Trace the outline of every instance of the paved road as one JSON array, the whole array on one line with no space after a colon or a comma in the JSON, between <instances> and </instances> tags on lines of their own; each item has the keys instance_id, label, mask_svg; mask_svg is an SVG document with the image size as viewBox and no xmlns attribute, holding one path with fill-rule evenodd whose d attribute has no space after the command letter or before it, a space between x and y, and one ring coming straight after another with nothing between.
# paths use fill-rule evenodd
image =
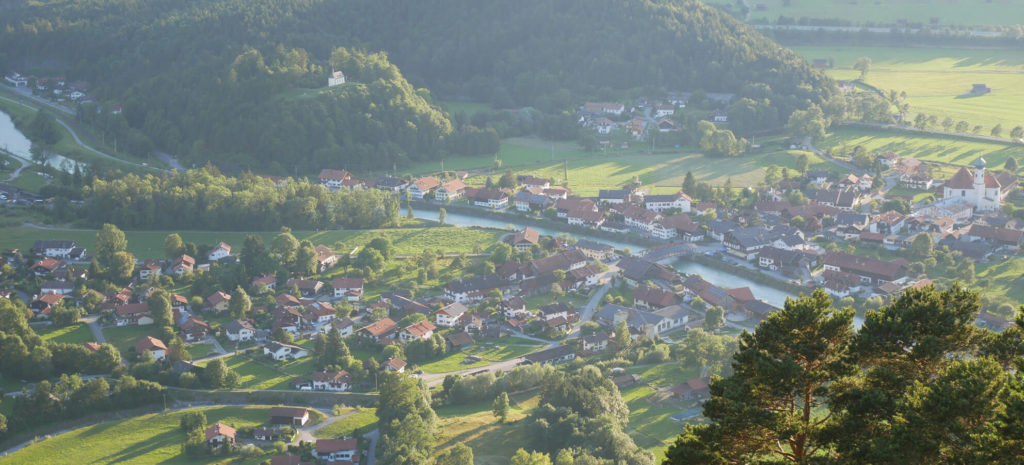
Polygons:
<instances>
[{"instance_id":1,"label":"paved road","mask_svg":"<svg viewBox=\"0 0 1024 465\"><path fill-rule=\"evenodd\" d=\"M94 337L98 343L102 344L106 344L107 340L104 335L101 327L99 323L99 315L90 315L80 319L81 322L87 323Z\"/></svg>"},{"instance_id":2,"label":"paved road","mask_svg":"<svg viewBox=\"0 0 1024 465\"><path fill-rule=\"evenodd\" d=\"M169 171L126 160L113 156L98 150L84 143L72 127L60 118L55 118L58 123L69 131L76 143L83 148L101 157L114 161L126 164L147 168L151 168L160 171ZM62 106L53 104L32 95L25 95L35 101L43 103L62 112L73 116L74 112ZM38 111L38 107L34 107L19 101L0 96L0 100L3 100L23 106L30 109Z\"/></svg>"},{"instance_id":3,"label":"paved road","mask_svg":"<svg viewBox=\"0 0 1024 465\"><path fill-rule=\"evenodd\" d=\"M15 169L6 181L12 181L20 175L23 169L27 167L30 163L19 156L14 154L10 152L4 151L4 153L10 156L14 160L19 163L19 167Z\"/></svg>"},{"instance_id":4,"label":"paved road","mask_svg":"<svg viewBox=\"0 0 1024 465\"><path fill-rule=\"evenodd\" d=\"M370 443L368 453L366 459L366 465L375 465L375 451L379 437L379 430L376 429L364 436L370 439Z\"/></svg>"},{"instance_id":5,"label":"paved road","mask_svg":"<svg viewBox=\"0 0 1024 465\"><path fill-rule=\"evenodd\" d=\"M581 326L584 322L591 321L595 312L597 307L601 302L606 293L610 290L611 286L610 280L607 273L612 273L610 269L602 279L604 283L591 297L587 304L581 310L580 315L580 319L573 327L572 332L566 337L571 338L579 336Z\"/></svg>"},{"instance_id":6,"label":"paved road","mask_svg":"<svg viewBox=\"0 0 1024 465\"><path fill-rule=\"evenodd\" d=\"M317 438L314 433L319 430L329 425L348 417L357 412L354 410L338 416L332 415L333 412L328 412L323 410L310 408L312 410L316 410L326 415L325 419L319 423L306 427L296 428L297 435L290 444L293 445L297 445L301 442L315 442Z\"/></svg>"},{"instance_id":7,"label":"paved road","mask_svg":"<svg viewBox=\"0 0 1024 465\"><path fill-rule=\"evenodd\" d=\"M169 154L164 152L158 151L153 151L154 155L158 157L173 169L181 171L185 171L186 169L176 158Z\"/></svg>"}]
</instances>

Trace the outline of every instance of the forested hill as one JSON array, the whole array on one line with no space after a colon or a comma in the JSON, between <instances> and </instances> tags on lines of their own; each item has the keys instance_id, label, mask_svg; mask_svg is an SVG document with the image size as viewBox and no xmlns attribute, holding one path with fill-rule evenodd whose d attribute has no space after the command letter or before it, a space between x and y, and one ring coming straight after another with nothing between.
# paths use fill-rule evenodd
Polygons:
<instances>
[{"instance_id":1,"label":"forested hill","mask_svg":"<svg viewBox=\"0 0 1024 465\"><path fill-rule=\"evenodd\" d=\"M413 83L449 97L463 97L503 106L532 105L550 111L566 109L585 99L616 98L618 91L635 88L742 92L774 102L783 118L793 110L828 98L835 86L799 58L732 18L695 0L430 0L417 2L386 0L207 0L184 2L168 0L47 0L28 2L0 0L0 65L1 71L54 67L71 80L85 80L100 101L125 104L124 121L96 122L123 135L122 144L137 153L157 146L194 162L208 160L272 172L312 171L323 165L362 169L437 157L457 146L464 152L489 153L496 145L495 134L455 126L431 104L428 90L416 90L401 76L404 72ZM351 83L322 93L330 67L328 58L339 46L371 53L343 52L349 62L376 72L367 75L341 66Z\"/></svg>"}]
</instances>

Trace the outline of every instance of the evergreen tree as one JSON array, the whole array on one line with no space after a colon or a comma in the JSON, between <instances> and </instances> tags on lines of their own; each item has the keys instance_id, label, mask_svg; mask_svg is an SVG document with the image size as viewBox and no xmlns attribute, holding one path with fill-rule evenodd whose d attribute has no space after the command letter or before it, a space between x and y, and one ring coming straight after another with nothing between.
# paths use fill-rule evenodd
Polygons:
<instances>
[{"instance_id":1,"label":"evergreen tree","mask_svg":"<svg viewBox=\"0 0 1024 465\"><path fill-rule=\"evenodd\" d=\"M509 399L507 393L503 391L495 398L492 407L492 412L495 417L499 419L501 423L506 422L510 411Z\"/></svg>"}]
</instances>

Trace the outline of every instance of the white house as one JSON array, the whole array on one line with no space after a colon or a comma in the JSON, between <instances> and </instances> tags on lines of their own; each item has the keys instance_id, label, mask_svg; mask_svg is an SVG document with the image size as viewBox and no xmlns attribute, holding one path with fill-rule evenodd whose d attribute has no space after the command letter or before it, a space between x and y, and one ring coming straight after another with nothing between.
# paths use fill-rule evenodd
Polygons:
<instances>
[{"instance_id":1,"label":"white house","mask_svg":"<svg viewBox=\"0 0 1024 465\"><path fill-rule=\"evenodd\" d=\"M658 105L655 110L655 117L658 118L674 115L675 107L667 104Z\"/></svg>"},{"instance_id":2,"label":"white house","mask_svg":"<svg viewBox=\"0 0 1024 465\"><path fill-rule=\"evenodd\" d=\"M644 197L644 205L646 209L660 213L671 208L676 208L685 213L691 211L691 198L681 191L674 194L666 195L648 195Z\"/></svg>"},{"instance_id":3,"label":"white house","mask_svg":"<svg viewBox=\"0 0 1024 465\"><path fill-rule=\"evenodd\" d=\"M231 247L223 241L218 244L212 249L208 256L208 261L212 262L220 260L229 256L231 251Z\"/></svg>"},{"instance_id":4,"label":"white house","mask_svg":"<svg viewBox=\"0 0 1024 465\"><path fill-rule=\"evenodd\" d=\"M255 329L249 321L241 320L233 320L225 325L225 334L230 341L239 342L252 340L255 336Z\"/></svg>"},{"instance_id":5,"label":"white house","mask_svg":"<svg viewBox=\"0 0 1024 465\"><path fill-rule=\"evenodd\" d=\"M146 337L136 343L134 347L137 353L141 355L142 353L147 352L152 353L154 360L158 361L163 360L166 356L168 349L164 343L160 340L147 335Z\"/></svg>"},{"instance_id":6,"label":"white house","mask_svg":"<svg viewBox=\"0 0 1024 465\"><path fill-rule=\"evenodd\" d=\"M227 425L218 422L205 430L204 434L207 445L211 447L215 447L226 444L233 444L237 433L235 429Z\"/></svg>"},{"instance_id":7,"label":"white house","mask_svg":"<svg viewBox=\"0 0 1024 465\"><path fill-rule=\"evenodd\" d=\"M424 320L408 326L399 333L399 339L404 342L408 342L416 340L425 340L432 337L436 328L436 326L428 321Z\"/></svg>"},{"instance_id":8,"label":"white house","mask_svg":"<svg viewBox=\"0 0 1024 465\"><path fill-rule=\"evenodd\" d=\"M328 87L332 87L346 83L345 77L342 71L332 71L328 78Z\"/></svg>"},{"instance_id":9,"label":"white house","mask_svg":"<svg viewBox=\"0 0 1024 465\"><path fill-rule=\"evenodd\" d=\"M464 305L458 302L454 302L438 310L435 314L435 321L437 326L446 327L453 327L457 326L460 319L468 310Z\"/></svg>"},{"instance_id":10,"label":"white house","mask_svg":"<svg viewBox=\"0 0 1024 465\"><path fill-rule=\"evenodd\" d=\"M318 177L319 183L327 188L329 191L334 192L340 189L346 180L350 180L352 177L351 173L345 170L326 169L322 169Z\"/></svg>"},{"instance_id":11,"label":"white house","mask_svg":"<svg viewBox=\"0 0 1024 465\"><path fill-rule=\"evenodd\" d=\"M425 196L431 193L440 186L440 182L435 178L431 176L418 179L412 182L407 189L411 198L415 200L423 200Z\"/></svg>"},{"instance_id":12,"label":"white house","mask_svg":"<svg viewBox=\"0 0 1024 465\"><path fill-rule=\"evenodd\" d=\"M358 302L363 294L364 282L364 278L334 278L331 283L333 291L333 296L338 299L344 298L348 301L353 302Z\"/></svg>"},{"instance_id":13,"label":"white house","mask_svg":"<svg viewBox=\"0 0 1024 465\"><path fill-rule=\"evenodd\" d=\"M68 240L39 240L34 243L32 250L33 252L44 255L48 257L59 258L65 258L70 256L71 252L76 246L76 242Z\"/></svg>"},{"instance_id":14,"label":"white house","mask_svg":"<svg viewBox=\"0 0 1024 465\"><path fill-rule=\"evenodd\" d=\"M316 443L314 455L319 459L328 462L352 461L356 456L358 449L356 438L340 438L338 439L318 439Z\"/></svg>"},{"instance_id":15,"label":"white house","mask_svg":"<svg viewBox=\"0 0 1024 465\"><path fill-rule=\"evenodd\" d=\"M279 361L301 358L308 355L308 351L301 347L273 341L268 343L264 346L264 355L270 355L274 360Z\"/></svg>"},{"instance_id":16,"label":"white house","mask_svg":"<svg viewBox=\"0 0 1024 465\"><path fill-rule=\"evenodd\" d=\"M460 198L465 194L466 187L465 183L458 179L454 179L440 185L435 192L435 199L442 201L448 201Z\"/></svg>"},{"instance_id":17,"label":"white house","mask_svg":"<svg viewBox=\"0 0 1024 465\"><path fill-rule=\"evenodd\" d=\"M351 389L352 385L352 376L346 371L329 372L325 370L323 371L315 372L311 375L310 380L312 385L312 389L316 391L347 391Z\"/></svg>"}]
</instances>

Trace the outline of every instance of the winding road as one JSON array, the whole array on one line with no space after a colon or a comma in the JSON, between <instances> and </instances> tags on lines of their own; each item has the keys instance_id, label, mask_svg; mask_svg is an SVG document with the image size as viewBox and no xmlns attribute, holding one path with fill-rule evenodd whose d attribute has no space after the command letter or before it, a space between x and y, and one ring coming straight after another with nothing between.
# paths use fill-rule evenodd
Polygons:
<instances>
[{"instance_id":1,"label":"winding road","mask_svg":"<svg viewBox=\"0 0 1024 465\"><path fill-rule=\"evenodd\" d=\"M58 117L56 121L69 132L76 144L88 151L106 159L125 164L167 172L168 170L152 167L146 164L134 162L116 157L96 149L85 143L71 126L62 119ZM65 114L74 115L71 110L63 106L53 104L40 99L34 96L29 95L25 97L31 98L35 101L45 103L50 107L58 110ZM25 107L34 111L39 111L39 107L35 107L14 99L0 96L0 100L2 100ZM31 161L19 156L18 158L23 161L31 163ZM173 158L168 155L169 158Z\"/></svg>"}]
</instances>

